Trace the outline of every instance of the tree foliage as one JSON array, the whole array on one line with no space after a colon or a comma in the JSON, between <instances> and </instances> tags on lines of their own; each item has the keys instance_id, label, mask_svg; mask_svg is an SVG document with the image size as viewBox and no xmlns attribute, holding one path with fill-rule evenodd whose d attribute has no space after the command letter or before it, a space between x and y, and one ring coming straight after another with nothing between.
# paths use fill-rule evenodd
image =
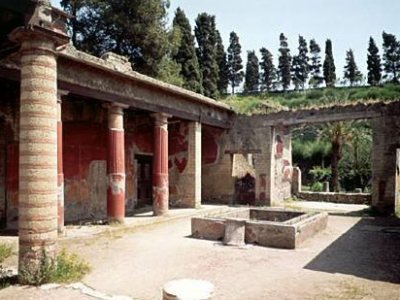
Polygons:
<instances>
[{"instance_id":1,"label":"tree foliage","mask_svg":"<svg viewBox=\"0 0 400 300\"><path fill-rule=\"evenodd\" d=\"M368 77L368 83L372 86L377 86L380 82L382 77L382 73L381 60L379 53L379 50L373 38L371 37L370 36L368 51L367 59Z\"/></svg>"},{"instance_id":2,"label":"tree foliage","mask_svg":"<svg viewBox=\"0 0 400 300\"><path fill-rule=\"evenodd\" d=\"M333 87L335 86L336 78L336 70L333 55L332 47L332 43L330 39L329 38L326 42L325 49L325 58L323 66L323 70L325 83L327 87Z\"/></svg>"},{"instance_id":3,"label":"tree foliage","mask_svg":"<svg viewBox=\"0 0 400 300\"><path fill-rule=\"evenodd\" d=\"M229 83L229 72L227 60L227 54L224 47L221 36L219 31L217 29L216 36L217 34L216 49L216 54L217 62L219 70L217 86L218 86L218 90L220 95L226 94L228 85Z\"/></svg>"},{"instance_id":4,"label":"tree foliage","mask_svg":"<svg viewBox=\"0 0 400 300\"><path fill-rule=\"evenodd\" d=\"M259 89L259 77L260 79L259 70L259 61L257 56L254 51L248 51L247 62L246 67L245 78L244 91L247 92L257 92Z\"/></svg>"},{"instance_id":5,"label":"tree foliage","mask_svg":"<svg viewBox=\"0 0 400 300\"><path fill-rule=\"evenodd\" d=\"M72 13L75 18L71 22L71 28L73 40L77 48L89 53L96 55L100 55L105 52L110 51L129 57L136 70L142 73L155 77L159 74L160 68L160 64L165 56L168 52L170 47L168 33L165 25L169 2L162 0L84 0L80 1L74 0L63 0L61 4L67 12Z\"/></svg>"},{"instance_id":6,"label":"tree foliage","mask_svg":"<svg viewBox=\"0 0 400 300\"><path fill-rule=\"evenodd\" d=\"M281 33L280 36L280 45L279 52L280 52L278 68L278 73L281 85L282 85L282 89L285 91L289 88L291 81L291 63L292 59L290 53L290 48L289 50L287 39L283 33Z\"/></svg>"},{"instance_id":7,"label":"tree foliage","mask_svg":"<svg viewBox=\"0 0 400 300\"><path fill-rule=\"evenodd\" d=\"M318 87L322 84L323 80L321 69L322 66L320 53L321 49L314 39L313 38L310 42L310 54L311 58L310 69L310 78L309 83L313 88L317 88Z\"/></svg>"},{"instance_id":8,"label":"tree foliage","mask_svg":"<svg viewBox=\"0 0 400 300\"><path fill-rule=\"evenodd\" d=\"M206 13L200 13L196 19L195 34L198 47L196 51L203 79L203 91L205 96L216 99L218 95L218 76L219 70L217 62L217 52L216 47L217 39L217 35L215 17Z\"/></svg>"},{"instance_id":9,"label":"tree foliage","mask_svg":"<svg viewBox=\"0 0 400 300\"><path fill-rule=\"evenodd\" d=\"M196 53L194 41L194 37L192 33L192 29L190 23L182 9L178 8L176 11L175 16L173 22L173 28L178 31L179 36L180 40L178 49L173 55L173 60L180 65L180 74L183 80L183 87L198 93L202 93L202 79L199 65Z\"/></svg>"},{"instance_id":10,"label":"tree foliage","mask_svg":"<svg viewBox=\"0 0 400 300\"><path fill-rule=\"evenodd\" d=\"M227 50L228 54L228 65L229 73L228 77L232 90L232 94L236 93L235 92L235 87L239 86L242 81L244 76L242 60L241 55L241 44L240 46L239 38L235 32L230 32L230 42L229 46Z\"/></svg>"},{"instance_id":11,"label":"tree foliage","mask_svg":"<svg viewBox=\"0 0 400 300\"><path fill-rule=\"evenodd\" d=\"M309 65L308 48L306 40L301 36L299 36L298 54L295 57L294 55L291 68L292 74L292 81L295 86L295 89L298 90L300 86L304 90L308 77L310 68Z\"/></svg>"},{"instance_id":12,"label":"tree foliage","mask_svg":"<svg viewBox=\"0 0 400 300\"><path fill-rule=\"evenodd\" d=\"M276 79L276 69L273 62L273 57L270 51L263 47L263 48L260 49L261 57L260 65L261 73L260 78L261 90L264 91L271 91L273 88L274 83Z\"/></svg>"},{"instance_id":13,"label":"tree foliage","mask_svg":"<svg viewBox=\"0 0 400 300\"><path fill-rule=\"evenodd\" d=\"M395 35L384 32L382 33L383 40L383 58L385 74L385 78L393 82L398 83L400 75L400 41L397 40Z\"/></svg>"},{"instance_id":14,"label":"tree foliage","mask_svg":"<svg viewBox=\"0 0 400 300\"><path fill-rule=\"evenodd\" d=\"M350 86L352 86L356 83L361 81L362 77L362 75L357 66L352 49L350 49L346 54L346 62L344 74L344 78L345 78L350 81Z\"/></svg>"},{"instance_id":15,"label":"tree foliage","mask_svg":"<svg viewBox=\"0 0 400 300\"><path fill-rule=\"evenodd\" d=\"M334 123L328 123L324 125L321 131L321 138L331 143L331 173L332 175L331 180L331 184L333 191L338 192L340 191L339 174L339 163L342 158L343 154L343 145L348 142L352 140L354 133L352 129L351 123L347 122L338 122Z\"/></svg>"}]
</instances>

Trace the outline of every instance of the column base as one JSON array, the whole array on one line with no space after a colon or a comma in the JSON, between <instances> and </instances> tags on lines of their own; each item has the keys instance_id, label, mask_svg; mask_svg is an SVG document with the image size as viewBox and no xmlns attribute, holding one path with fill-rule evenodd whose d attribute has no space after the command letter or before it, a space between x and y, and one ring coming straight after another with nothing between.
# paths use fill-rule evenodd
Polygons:
<instances>
[{"instance_id":1,"label":"column base","mask_svg":"<svg viewBox=\"0 0 400 300\"><path fill-rule=\"evenodd\" d=\"M122 219L118 218L108 217L107 222L110 225L123 225L125 224L125 220L124 218Z\"/></svg>"}]
</instances>

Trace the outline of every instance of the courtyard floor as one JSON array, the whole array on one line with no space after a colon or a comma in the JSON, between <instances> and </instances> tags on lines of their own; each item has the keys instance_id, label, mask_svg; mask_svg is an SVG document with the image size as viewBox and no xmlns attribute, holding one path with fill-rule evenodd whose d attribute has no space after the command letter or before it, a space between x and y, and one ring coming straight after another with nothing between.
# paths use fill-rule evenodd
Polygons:
<instances>
[{"instance_id":1,"label":"courtyard floor","mask_svg":"<svg viewBox=\"0 0 400 300\"><path fill-rule=\"evenodd\" d=\"M180 212L182 218L172 218L166 223L150 223L143 227L137 228L129 226L123 230L119 229L104 230L98 234L98 227L69 228L70 236L60 241L61 246L72 252L77 253L91 263L93 270L83 281L84 285L43 289L14 286L0 291L0 299L118 299L117 294L133 299L161 299L161 290L163 285L170 280L182 278L204 279L215 285L215 299L255 299L375 299L400 300L400 220L331 215L326 230L306 242L297 250L284 250L247 245L246 247L227 247L217 242L194 239L190 238L190 212Z\"/></svg>"}]
</instances>

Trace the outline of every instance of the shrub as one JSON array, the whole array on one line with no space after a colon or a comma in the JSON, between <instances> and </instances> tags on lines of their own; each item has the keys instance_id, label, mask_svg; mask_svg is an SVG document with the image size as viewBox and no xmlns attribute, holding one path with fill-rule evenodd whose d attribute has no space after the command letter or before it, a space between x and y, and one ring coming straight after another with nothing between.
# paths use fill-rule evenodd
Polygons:
<instances>
[{"instance_id":1,"label":"shrub","mask_svg":"<svg viewBox=\"0 0 400 300\"><path fill-rule=\"evenodd\" d=\"M325 168L318 166L314 166L310 171L309 173L312 175L314 180L318 182L325 181L329 181L331 177L331 169L329 168Z\"/></svg>"},{"instance_id":2,"label":"shrub","mask_svg":"<svg viewBox=\"0 0 400 300\"><path fill-rule=\"evenodd\" d=\"M316 182L314 183L313 183L311 187L311 191L316 192L322 192L323 190L323 184L320 182Z\"/></svg>"},{"instance_id":3,"label":"shrub","mask_svg":"<svg viewBox=\"0 0 400 300\"><path fill-rule=\"evenodd\" d=\"M81 259L75 254L69 254L64 250L56 257L56 262L47 256L45 252L43 253L39 268L28 266L25 268L20 270L23 281L22 283L36 286L48 283L69 283L81 280L91 269L89 264Z\"/></svg>"},{"instance_id":4,"label":"shrub","mask_svg":"<svg viewBox=\"0 0 400 300\"><path fill-rule=\"evenodd\" d=\"M68 253L64 250L57 256L57 266L55 269L51 279L52 282L63 283L69 283L79 281L88 273L90 272L91 268L89 264L81 259L75 254Z\"/></svg>"}]
</instances>

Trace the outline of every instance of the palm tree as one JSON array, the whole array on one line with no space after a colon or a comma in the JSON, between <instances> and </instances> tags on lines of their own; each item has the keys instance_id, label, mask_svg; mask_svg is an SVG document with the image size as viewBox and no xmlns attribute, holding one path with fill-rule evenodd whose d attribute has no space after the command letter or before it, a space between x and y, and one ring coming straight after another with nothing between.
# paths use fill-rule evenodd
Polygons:
<instances>
[{"instance_id":1,"label":"palm tree","mask_svg":"<svg viewBox=\"0 0 400 300\"><path fill-rule=\"evenodd\" d=\"M343 145L353 139L353 135L352 122L337 122L335 123L328 123L323 126L320 132L320 138L329 141L331 144L331 174L332 172L331 181L331 185L334 192L339 192L340 188L339 177L339 164L343 154Z\"/></svg>"}]
</instances>

